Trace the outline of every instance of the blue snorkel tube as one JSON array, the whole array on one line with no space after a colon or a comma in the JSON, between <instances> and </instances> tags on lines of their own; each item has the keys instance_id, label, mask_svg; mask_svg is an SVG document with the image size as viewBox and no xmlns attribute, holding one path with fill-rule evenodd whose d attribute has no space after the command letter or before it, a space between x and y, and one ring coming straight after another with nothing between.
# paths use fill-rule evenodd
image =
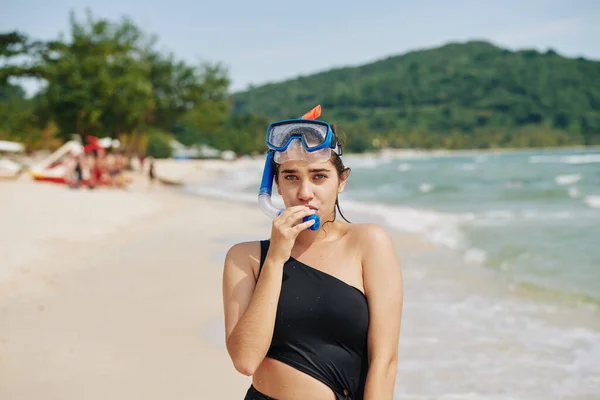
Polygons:
<instances>
[{"instance_id":1,"label":"blue snorkel tube","mask_svg":"<svg viewBox=\"0 0 600 400\"><path fill-rule=\"evenodd\" d=\"M274 177L273 166L275 151L270 149L267 154L260 188L259 190L258 201L260 207L265 214L272 219L276 218L285 210L275 207L272 203L271 195ZM303 218L303 223L311 219L315 220L314 224L307 229L315 231L320 228L320 219L318 215L314 214Z\"/></svg>"}]
</instances>

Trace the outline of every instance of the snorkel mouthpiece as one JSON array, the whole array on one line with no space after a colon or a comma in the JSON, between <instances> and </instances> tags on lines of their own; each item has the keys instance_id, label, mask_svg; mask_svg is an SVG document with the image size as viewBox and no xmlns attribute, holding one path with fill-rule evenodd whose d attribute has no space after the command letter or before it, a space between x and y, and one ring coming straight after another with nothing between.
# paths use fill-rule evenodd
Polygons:
<instances>
[{"instance_id":1,"label":"snorkel mouthpiece","mask_svg":"<svg viewBox=\"0 0 600 400\"><path fill-rule=\"evenodd\" d=\"M276 153L273 149L267 152L258 198L258 202L260 207L265 214L273 220L285 210L275 207L272 203L271 195L274 177L274 172L272 168ZM303 222L314 220L314 224L307 229L315 231L320 228L320 219L318 215L314 214L303 218ZM319 104L318 106L302 116L300 119L309 119L313 120L318 118L321 112L321 108ZM281 152L278 152L277 162L281 160ZM327 150L330 155L330 149Z\"/></svg>"},{"instance_id":2,"label":"snorkel mouthpiece","mask_svg":"<svg viewBox=\"0 0 600 400\"><path fill-rule=\"evenodd\" d=\"M314 230L318 230L320 227L320 218L318 215L314 214L303 218L303 222L306 222L310 220L314 220L315 221L313 225L312 225L307 229Z\"/></svg>"}]
</instances>

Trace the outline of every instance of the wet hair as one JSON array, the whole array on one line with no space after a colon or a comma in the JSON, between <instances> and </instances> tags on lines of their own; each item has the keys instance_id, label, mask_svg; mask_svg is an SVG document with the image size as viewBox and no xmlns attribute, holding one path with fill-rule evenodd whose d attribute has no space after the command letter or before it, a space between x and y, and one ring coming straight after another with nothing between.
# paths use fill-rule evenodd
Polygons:
<instances>
[{"instance_id":1,"label":"wet hair","mask_svg":"<svg viewBox=\"0 0 600 400\"><path fill-rule=\"evenodd\" d=\"M330 159L335 168L340 179L346 174L346 180L351 170L351 169L343 164L342 158L332 151L332 155ZM334 222L337 216L338 211L340 215L346 222L351 223L343 214L340 207L338 196L336 198L334 209L334 217L332 221L325 222ZM274 172L274 179L278 184L279 170L280 165L272 161L272 168ZM340 148L341 150L343 146L343 141L336 137ZM335 135L335 129L334 125L331 125L332 129Z\"/></svg>"}]
</instances>

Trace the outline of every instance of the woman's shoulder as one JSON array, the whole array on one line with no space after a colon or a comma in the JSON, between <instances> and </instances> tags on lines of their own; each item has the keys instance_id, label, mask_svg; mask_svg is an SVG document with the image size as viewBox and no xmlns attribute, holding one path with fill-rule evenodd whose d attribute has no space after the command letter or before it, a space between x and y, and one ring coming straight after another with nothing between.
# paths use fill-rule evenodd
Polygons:
<instances>
[{"instance_id":1,"label":"woman's shoulder","mask_svg":"<svg viewBox=\"0 0 600 400\"><path fill-rule=\"evenodd\" d=\"M361 223L359 224L351 224L348 232L351 236L350 241L351 246L359 251L362 259L381 252L386 253L393 249L393 240L389 231L381 225L373 223Z\"/></svg>"},{"instance_id":2,"label":"woman's shoulder","mask_svg":"<svg viewBox=\"0 0 600 400\"><path fill-rule=\"evenodd\" d=\"M228 257L245 257L252 256L257 254L260 255L261 245L261 240L255 240L253 241L249 241L239 242L231 246L228 251L227 254Z\"/></svg>"},{"instance_id":3,"label":"woman's shoulder","mask_svg":"<svg viewBox=\"0 0 600 400\"><path fill-rule=\"evenodd\" d=\"M261 240L256 240L254 241L249 241L239 242L231 246L227 252L225 259L226 268L228 264L229 264L247 267L255 270L259 269L261 253Z\"/></svg>"},{"instance_id":4,"label":"woman's shoulder","mask_svg":"<svg viewBox=\"0 0 600 400\"><path fill-rule=\"evenodd\" d=\"M358 241L361 243L369 243L378 242L382 240L387 240L392 238L388 230L381 225L373 223L356 223L354 224L349 224L348 234L349 232L351 234L353 239Z\"/></svg>"}]
</instances>

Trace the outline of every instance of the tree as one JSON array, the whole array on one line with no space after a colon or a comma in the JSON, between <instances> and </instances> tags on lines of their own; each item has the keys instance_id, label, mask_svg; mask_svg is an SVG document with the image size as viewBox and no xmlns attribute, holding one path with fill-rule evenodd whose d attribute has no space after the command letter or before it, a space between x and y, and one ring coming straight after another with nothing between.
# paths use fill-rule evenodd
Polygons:
<instances>
[{"instance_id":1,"label":"tree","mask_svg":"<svg viewBox=\"0 0 600 400\"><path fill-rule=\"evenodd\" d=\"M138 28L126 19L119 23L114 24L106 20L96 20L88 13L86 24L79 22L71 15L71 37L68 42L54 48L55 53L53 57L47 59L46 70L48 85L44 93L49 111L59 127L64 139L76 132L81 136L94 135L106 135L117 137L141 128L153 107L152 88L149 79L151 66L144 53L143 46L144 36Z\"/></svg>"}]
</instances>

